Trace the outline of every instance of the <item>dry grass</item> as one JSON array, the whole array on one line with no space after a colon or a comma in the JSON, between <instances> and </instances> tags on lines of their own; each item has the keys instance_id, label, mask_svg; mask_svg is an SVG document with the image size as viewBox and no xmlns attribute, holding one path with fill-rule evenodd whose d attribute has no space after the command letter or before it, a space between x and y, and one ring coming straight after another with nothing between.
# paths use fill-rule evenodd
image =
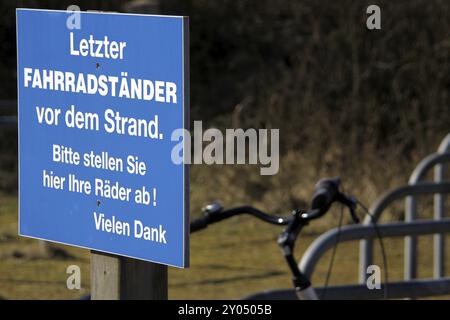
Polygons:
<instances>
[{"instance_id":1,"label":"dry grass","mask_svg":"<svg viewBox=\"0 0 450 320\"><path fill-rule=\"evenodd\" d=\"M280 171L278 175L261 177L257 166L192 166L191 183L191 206L193 218L199 215L202 205L218 199L227 207L248 203L273 213L288 213L292 208L306 208L316 180L324 177L341 175L346 190L368 205L386 190L404 184L418 161L435 150L449 127L450 116L448 112L450 79L449 2L424 0L380 1L382 12L382 30L372 32L365 28L365 10L370 1L275 1L234 1L175 0L163 2L162 13L189 15L191 28L191 120L204 120L204 127L280 128ZM192 269L170 271L170 297L175 298L236 298L258 290L290 286L290 277L275 241L277 230L242 216L192 237ZM89 256L86 251L64 247L70 258L41 251L37 241L17 238L17 204L14 194L17 189L17 136L14 130L0 132L0 190L7 194L0 197L0 296L7 298L77 298L89 291ZM15 98L15 54L14 5L4 3L2 7L5 17L0 33L5 45L0 65L1 98ZM356 280L357 243L340 246L332 280L337 284ZM337 225L337 215L332 213L311 226L299 242L297 257L319 233ZM387 241L391 279L400 279L402 272L402 240ZM66 268L70 263L81 266L84 292L70 291L65 287ZM430 236L419 241L422 253L420 275L431 275ZM118 3L82 1L82 8L110 9L119 7ZM401 203L385 214L383 221L402 218ZM324 258L313 279L322 284L328 257ZM64 2L49 0L39 5L64 8ZM241 102L248 102L244 108L235 108ZM35 1L24 1L36 7Z\"/></svg>"},{"instance_id":2,"label":"dry grass","mask_svg":"<svg viewBox=\"0 0 450 320\"><path fill-rule=\"evenodd\" d=\"M258 291L279 288L287 288L291 286L289 272L276 243L276 238L281 229L263 224L248 217L236 217L224 223L210 227L206 230L191 237L191 268L186 270L171 268L169 272L169 295L171 299L236 299ZM0 297L10 299L77 299L89 292L89 251L56 245L74 258L64 259L53 256L38 255L39 247L37 240L16 237L17 223L16 214L17 206L15 198L3 196L0 207L0 252L2 256L0 264ZM346 243L339 246L331 280L332 284L350 283L357 281L357 263L358 243ZM402 239L386 241L390 280L400 280L402 276ZM424 237L419 242L421 256L419 273L422 278L431 276L432 260L430 247L432 242L431 237ZM72 263L80 266L82 274L82 291L71 291L66 288L66 267ZM318 235L317 231L326 227L320 224L312 224L299 239L296 251L297 258ZM330 256L328 252L322 259L313 278L313 283L319 286L323 284ZM328 214L329 224L337 224L337 210ZM377 245L375 262L381 266L380 253ZM11 252L19 251L23 253L19 258ZM446 265L450 267L450 256Z\"/></svg>"}]
</instances>

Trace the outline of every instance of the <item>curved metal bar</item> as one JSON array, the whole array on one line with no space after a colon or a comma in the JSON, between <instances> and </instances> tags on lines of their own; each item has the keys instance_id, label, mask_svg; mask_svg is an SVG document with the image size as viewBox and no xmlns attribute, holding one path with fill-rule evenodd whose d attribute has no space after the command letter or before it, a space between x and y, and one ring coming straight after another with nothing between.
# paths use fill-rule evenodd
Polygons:
<instances>
[{"instance_id":1,"label":"curved metal bar","mask_svg":"<svg viewBox=\"0 0 450 320\"><path fill-rule=\"evenodd\" d=\"M409 184L413 185L424 179L429 170L439 164L446 162L450 162L450 153L434 153L423 159L416 167L409 179ZM404 279L407 280L413 279L417 277L417 237L406 236L405 239L404 274ZM412 196L408 196L405 201L405 221L408 222L415 220L417 217L417 202L416 198ZM439 198L437 200L435 194L435 207L434 216L443 217L443 201ZM442 182L443 173L435 173L436 177L435 182ZM442 265L441 259L438 258L437 264ZM450 133L448 141L450 144ZM445 142L443 146L447 146ZM439 205L439 209L435 208Z\"/></svg>"},{"instance_id":2,"label":"curved metal bar","mask_svg":"<svg viewBox=\"0 0 450 320\"><path fill-rule=\"evenodd\" d=\"M450 162L450 153L435 153L426 157L417 165L415 169L411 175L408 183L410 184L414 184L422 180L428 172L431 169L438 164L440 164L444 162Z\"/></svg>"},{"instance_id":3,"label":"curved metal bar","mask_svg":"<svg viewBox=\"0 0 450 320\"><path fill-rule=\"evenodd\" d=\"M382 196L371 206L370 211L375 221L377 221L382 212L394 201L402 198L409 195L429 194L440 193L450 193L450 182L435 183L433 182L421 182L414 185L408 185L396 188L386 193ZM364 224L370 224L372 220L371 221L371 217L366 217L364 220Z\"/></svg>"},{"instance_id":4,"label":"curved metal bar","mask_svg":"<svg viewBox=\"0 0 450 320\"><path fill-rule=\"evenodd\" d=\"M420 182L416 184L400 187L386 193L375 202L370 209L371 212L375 221L377 221L382 212L394 201L402 198L406 196L425 194L431 194L442 193L440 194L450 193L450 182L435 183L433 182ZM362 240L360 244L360 253L359 276L359 282L364 283L366 279L366 274L367 266L372 265L373 255L373 244L371 240ZM371 217L366 217L363 223L367 225L371 223Z\"/></svg>"},{"instance_id":5,"label":"curved metal bar","mask_svg":"<svg viewBox=\"0 0 450 320\"><path fill-rule=\"evenodd\" d=\"M304 254L300 262L299 267L306 276L310 278L316 265L325 252L329 249L333 247L337 239L341 242L352 241L364 239L373 239L377 237L377 233L375 229L372 225L352 225L343 227L341 229L335 228L323 234L310 245ZM440 232L450 232L450 217L439 221L431 220L419 220L408 223L402 222L387 223L378 225L378 228L382 237L402 237L408 235L419 235L432 234ZM450 189L450 183L446 184Z\"/></svg>"},{"instance_id":6,"label":"curved metal bar","mask_svg":"<svg viewBox=\"0 0 450 320\"><path fill-rule=\"evenodd\" d=\"M433 261L434 267L433 274L434 278L440 278L444 276L445 272L445 238L440 234L435 234L434 237L434 252ZM438 220L444 218L445 208L445 198L443 194L434 194L434 219ZM444 181L445 177L445 173L447 168L446 164L438 164L435 168L435 182L439 182ZM450 150L450 134L448 134L443 140L438 148L438 152L443 153L448 153Z\"/></svg>"},{"instance_id":7,"label":"curved metal bar","mask_svg":"<svg viewBox=\"0 0 450 320\"><path fill-rule=\"evenodd\" d=\"M442 153L450 151L450 132L442 141L438 149L438 152Z\"/></svg>"},{"instance_id":8,"label":"curved metal bar","mask_svg":"<svg viewBox=\"0 0 450 320\"><path fill-rule=\"evenodd\" d=\"M392 282L389 283L389 294L390 298L400 298L411 297L415 298L450 294L450 277L442 279L417 279L408 281ZM326 289L326 295L325 299L339 300L348 299L383 299L384 295L382 290L369 290L365 284L352 284L348 285L344 285L330 286L326 288L320 287L314 289L320 298ZM297 300L298 298L294 288L288 289L278 289L256 293L243 298L246 300Z\"/></svg>"},{"instance_id":9,"label":"curved metal bar","mask_svg":"<svg viewBox=\"0 0 450 320\"><path fill-rule=\"evenodd\" d=\"M433 263L434 267L433 274L434 278L440 278L444 276L445 272L445 238L440 234L435 234L433 238L434 238L434 246ZM433 218L438 221L444 217L445 209L445 197L443 194L439 193L434 195L434 209ZM444 179L444 174L446 170L446 164L440 164L435 167L435 182L442 182Z\"/></svg>"}]
</instances>

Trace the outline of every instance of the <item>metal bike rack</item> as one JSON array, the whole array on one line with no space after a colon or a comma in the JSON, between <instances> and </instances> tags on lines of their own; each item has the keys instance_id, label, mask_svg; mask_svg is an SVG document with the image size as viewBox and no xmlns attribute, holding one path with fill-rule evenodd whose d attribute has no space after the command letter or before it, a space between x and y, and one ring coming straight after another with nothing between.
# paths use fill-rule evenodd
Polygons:
<instances>
[{"instance_id":1,"label":"metal bike rack","mask_svg":"<svg viewBox=\"0 0 450 320\"><path fill-rule=\"evenodd\" d=\"M409 180L409 185L419 185L430 169L435 168L435 182L438 183L444 181L445 163L450 161L450 133L444 139L440 145L437 153L428 156L419 163L413 172ZM417 275L417 238L412 236L406 236L405 242L404 280L416 279ZM443 234L434 234L434 270L433 275L436 280L444 276L445 264L445 243ZM369 240L365 241L361 241L360 256L360 268L359 272L360 283L364 283L366 279L365 269L372 263L373 249L373 241ZM431 191L424 194L434 194L434 219L439 220L444 217L445 207L445 199L444 194L449 192L433 192ZM415 194L411 194L406 197L405 206L405 222L408 223L417 219L417 201ZM370 209L376 220L377 220L386 206L392 201L385 203L379 201ZM371 223L370 216L364 222L366 225Z\"/></svg>"},{"instance_id":2,"label":"metal bike rack","mask_svg":"<svg viewBox=\"0 0 450 320\"><path fill-rule=\"evenodd\" d=\"M450 279L447 278L443 279L425 279L427 280L416 279L406 282L389 282L389 297L406 297L414 298L430 296L435 296L448 294L448 288L450 285ZM331 286L326 289L326 294L325 299L343 300L346 299L380 299L384 298L382 290L368 290L366 286L362 284L351 284L349 285L343 285ZM250 300L298 300L294 289L278 289L250 295L244 298ZM322 298L325 292L325 288L315 288L319 298ZM419 296L415 294L420 293Z\"/></svg>"},{"instance_id":3,"label":"metal bike rack","mask_svg":"<svg viewBox=\"0 0 450 320\"><path fill-rule=\"evenodd\" d=\"M300 263L300 268L308 276L312 275L315 265L323 254L337 241L360 240L359 284L354 285L332 286L327 289L327 298L354 298L363 299L383 297L381 290L370 290L366 287L367 267L372 264L375 229L372 225L372 220L377 221L385 209L396 200L406 198L405 205L405 221L379 224L378 229L383 237L405 237L404 281L398 282L392 282L388 284L390 298L432 296L450 294L450 277L445 277L445 244L444 233L450 233L450 219L444 218L445 206L445 195L450 193L450 182L445 182L446 163L450 161L450 133L442 142L437 153L430 155L421 161L411 175L408 185L397 188L387 193L376 201L370 209L373 218L367 216L362 225L341 228L342 232L339 236L336 228L320 236L306 251ZM417 279L417 235L434 234L434 279ZM434 209L433 220L417 220L417 199L418 195L434 195ZM434 167L434 182L422 182L426 175ZM290 289L277 294L285 294L291 296ZM317 289L319 295L323 289Z\"/></svg>"},{"instance_id":4,"label":"metal bike rack","mask_svg":"<svg viewBox=\"0 0 450 320\"><path fill-rule=\"evenodd\" d=\"M379 299L384 298L384 290L369 290L366 285L366 266L370 265L372 260L372 248L373 242L378 236L376 231L370 220L366 220L364 224L345 226L340 229L334 228L323 234L312 243L303 255L299 267L310 280L316 266L325 253L338 242L345 242L362 240L360 256L360 280L358 284L330 286L325 289L315 287L318 297L329 299ZM426 219L378 224L378 230L383 238L396 237L415 237L423 235L450 233L450 218L440 218L439 220L433 219ZM441 277L433 279L407 279L403 281L389 282L388 287L389 298L412 298L450 294L450 277ZM406 185L390 191L376 201L370 210L376 220L393 201L408 197L427 194L443 194L450 193L450 182L418 182L414 185ZM259 293L246 297L246 299L258 299L262 300L271 299L297 299L294 289L280 289Z\"/></svg>"},{"instance_id":5,"label":"metal bike rack","mask_svg":"<svg viewBox=\"0 0 450 320\"><path fill-rule=\"evenodd\" d=\"M409 184L415 184L422 180L430 169L435 167L435 173L434 178L436 183L444 181L444 176L446 168L445 163L450 161L450 133L444 139L438 148L438 152L427 157L417 166L410 177ZM405 237L405 256L404 277L406 281L417 277L417 242L415 237ZM445 265L445 240L441 233L434 236L434 267L433 274L434 278L440 278L444 275ZM434 195L434 219L438 220L444 218L445 206L445 199L442 193ZM406 199L405 206L405 221L413 221L417 215L417 203L415 198L410 196Z\"/></svg>"},{"instance_id":6,"label":"metal bike rack","mask_svg":"<svg viewBox=\"0 0 450 320\"><path fill-rule=\"evenodd\" d=\"M300 269L304 272L307 277L311 278L315 267L323 255L331 248L335 245L336 241L343 242L354 241L362 239L373 240L378 236L372 225L352 225L342 227L340 231L336 228L329 231L323 234L312 243L304 254L300 263ZM400 298L407 297L414 298L419 297L443 295L450 294L450 277L438 279L413 279L408 281L394 282L389 282L388 286L390 298ZM377 226L382 237L395 237L414 236L450 232L450 218L445 218L438 221L434 220L419 220L408 223L400 222L387 223ZM330 286L326 289L322 288L315 288L319 298L334 299L379 299L384 298L384 290L369 290L365 283L345 285ZM281 289L259 293L246 297L246 299L268 300L273 299L284 299L293 300L297 299L294 289ZM435 184L433 191L442 192L446 190L450 193L450 183L444 183L439 185ZM421 186L414 186L414 189L405 190L390 197L390 199L396 198L405 192L411 193L412 192L421 191L426 185ZM326 297L322 296L326 290Z\"/></svg>"}]
</instances>

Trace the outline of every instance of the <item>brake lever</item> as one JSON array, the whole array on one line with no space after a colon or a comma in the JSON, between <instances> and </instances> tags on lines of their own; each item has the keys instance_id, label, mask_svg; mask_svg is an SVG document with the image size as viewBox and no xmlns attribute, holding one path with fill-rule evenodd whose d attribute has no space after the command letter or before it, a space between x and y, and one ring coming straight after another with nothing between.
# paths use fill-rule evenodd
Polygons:
<instances>
[{"instance_id":1,"label":"brake lever","mask_svg":"<svg viewBox=\"0 0 450 320\"><path fill-rule=\"evenodd\" d=\"M353 207L349 208L351 217L352 217L352 219L355 224L359 224L360 221L357 215L356 214L355 209L356 208Z\"/></svg>"},{"instance_id":2,"label":"brake lever","mask_svg":"<svg viewBox=\"0 0 450 320\"><path fill-rule=\"evenodd\" d=\"M354 223L357 224L360 222L360 221L357 215L356 214L356 209L357 203L356 198L352 197L348 197L345 195L341 193L338 193L336 197L336 200L342 204L348 207L351 216Z\"/></svg>"}]
</instances>

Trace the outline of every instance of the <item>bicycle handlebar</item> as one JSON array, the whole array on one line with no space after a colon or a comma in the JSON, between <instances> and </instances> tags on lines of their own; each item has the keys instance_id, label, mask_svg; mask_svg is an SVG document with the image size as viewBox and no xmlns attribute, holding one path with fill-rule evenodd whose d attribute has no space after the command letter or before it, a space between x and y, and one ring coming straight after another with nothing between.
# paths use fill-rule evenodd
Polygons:
<instances>
[{"instance_id":1,"label":"bicycle handlebar","mask_svg":"<svg viewBox=\"0 0 450 320\"><path fill-rule=\"evenodd\" d=\"M249 206L241 206L224 211L221 213L221 217L218 221L232 217L238 215L244 214L248 214L254 216L259 219L270 224L279 225L287 225L291 221L292 217L284 217L273 215L268 214L256 208Z\"/></svg>"},{"instance_id":2,"label":"bicycle handlebar","mask_svg":"<svg viewBox=\"0 0 450 320\"><path fill-rule=\"evenodd\" d=\"M251 215L265 222L270 224L283 226L289 224L293 217L284 217L272 215L266 213L256 208L249 206L245 206L237 207L225 210L217 203L214 203L209 205L203 210L204 216L200 218L196 219L191 222L190 227L191 233L204 229L209 225L218 222L238 215L247 214Z\"/></svg>"},{"instance_id":3,"label":"bicycle handlebar","mask_svg":"<svg viewBox=\"0 0 450 320\"><path fill-rule=\"evenodd\" d=\"M288 225L296 219L295 213L300 213L299 216L304 223L311 220L316 219L324 215L330 208L333 202L339 202L347 206L350 210L351 215L355 223L359 222L354 212L356 205L355 200L339 192L340 178L333 178L331 179L325 179L321 180L316 184L314 193L311 202L311 210L304 212L294 211L294 215L290 217L283 217L268 214L256 208L249 206L244 206L223 210L222 206L217 203L213 203L207 206L203 209L204 216L192 221L190 227L191 233L204 229L209 225L241 214L249 214L267 223L281 226Z\"/></svg>"},{"instance_id":4,"label":"bicycle handlebar","mask_svg":"<svg viewBox=\"0 0 450 320\"><path fill-rule=\"evenodd\" d=\"M315 191L312 197L311 206L312 210L318 209L320 214L326 213L335 199L339 191L339 186L340 182L338 178L331 179L327 179L321 180L317 183L315 187Z\"/></svg>"},{"instance_id":5,"label":"bicycle handlebar","mask_svg":"<svg viewBox=\"0 0 450 320\"><path fill-rule=\"evenodd\" d=\"M316 185L311 202L310 210L306 211L294 210L292 216L287 218L283 217L270 215L250 206L244 206L225 210L217 203L210 204L203 210L204 216L191 222L191 233L205 228L210 224L221 221L234 216L242 214L250 214L267 223L278 225L287 225L286 229L278 236L278 243L282 250L293 276L293 284L298 292L307 289L310 285L310 281L300 270L294 257L294 246L299 233L306 224L310 221L318 218L327 213L333 203L338 202L348 207L351 215L355 223L359 222L355 213L356 203L355 199L344 194L339 191L340 179L338 178L320 180Z\"/></svg>"},{"instance_id":6,"label":"bicycle handlebar","mask_svg":"<svg viewBox=\"0 0 450 320\"><path fill-rule=\"evenodd\" d=\"M329 210L331 206L334 202L338 202L344 205L349 208L351 217L355 223L359 223L359 220L355 213L356 204L356 200L352 197L347 196L339 191L340 182L340 178L333 178L329 179L324 179L319 181L316 185L315 190L312 197L311 205L311 209L305 213L301 215L304 220L311 220L316 219L324 215Z\"/></svg>"},{"instance_id":7,"label":"bicycle handlebar","mask_svg":"<svg viewBox=\"0 0 450 320\"><path fill-rule=\"evenodd\" d=\"M201 217L192 221L190 224L190 231L191 233L204 229L208 226L208 222L206 218L205 217Z\"/></svg>"}]
</instances>

